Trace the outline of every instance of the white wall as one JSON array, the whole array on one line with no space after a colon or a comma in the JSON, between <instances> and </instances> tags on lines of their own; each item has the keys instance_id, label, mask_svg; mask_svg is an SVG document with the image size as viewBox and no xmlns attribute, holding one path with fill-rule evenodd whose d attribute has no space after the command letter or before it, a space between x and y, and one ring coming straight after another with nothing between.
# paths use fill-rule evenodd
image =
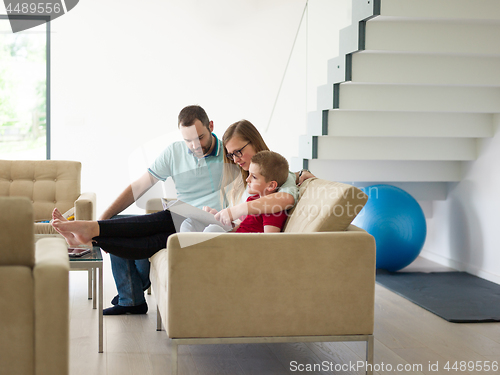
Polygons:
<instances>
[{"instance_id":1,"label":"white wall","mask_svg":"<svg viewBox=\"0 0 500 375\"><path fill-rule=\"evenodd\" d=\"M308 0L308 7L299 31L295 45L272 120L266 135L266 140L270 148L288 157L298 156L298 136L306 133L306 118L307 112L317 110L317 87L327 83L327 61L339 55L339 30L351 24L351 13L352 7L351 0Z\"/></svg>"},{"instance_id":2,"label":"white wall","mask_svg":"<svg viewBox=\"0 0 500 375\"><path fill-rule=\"evenodd\" d=\"M476 161L464 163L464 179L458 183L450 183L448 187L448 197L446 201L434 201L433 206L433 217L428 222L429 231L422 255L438 262L479 276L500 284L500 260L499 241L500 184L500 117L498 113L495 117L495 136L490 139L484 139L478 140L478 157Z\"/></svg>"},{"instance_id":3,"label":"white wall","mask_svg":"<svg viewBox=\"0 0 500 375\"><path fill-rule=\"evenodd\" d=\"M269 123L269 130L265 136L270 146L289 158L297 155L298 134L305 133L307 68L322 67L326 71L326 61L307 61L307 34L301 29L271 123L271 113L305 6L306 0L185 0L181 2L172 0L147 0L140 2L129 0L81 1L71 12L51 22L52 34L52 158L82 161L82 190L97 192L99 215L130 182L143 172L151 160L165 145L177 136L176 118L180 109L189 104L201 104L215 123L215 133L220 136L231 123L243 118L249 119L264 133ZM342 6L350 1L311 0L312 3ZM336 12L328 22L335 31L342 26L335 26ZM338 40L337 35L327 35L323 41ZM346 10L337 13L345 17ZM128 212L142 212L136 208Z\"/></svg>"},{"instance_id":4,"label":"white wall","mask_svg":"<svg viewBox=\"0 0 500 375\"><path fill-rule=\"evenodd\" d=\"M247 118L260 128L267 122L304 6L304 0L240 1L167 1L153 0L140 2L127 0L98 1L88 0L81 2L68 14L52 22L52 158L81 160L83 164L82 187L98 193L98 212L102 212L124 187L139 174L144 172L152 156L156 155L166 144L157 141L162 137L168 143L177 134L177 114L184 106L197 103L203 106L215 124L215 131L220 137L228 125L242 118ZM142 160L135 160L132 166L129 161L130 156L145 153Z\"/></svg>"},{"instance_id":5,"label":"white wall","mask_svg":"<svg viewBox=\"0 0 500 375\"><path fill-rule=\"evenodd\" d=\"M98 213L102 212L128 183L145 169L151 159L169 142L177 138L176 117L182 106L195 103L202 105L215 122L215 131L220 137L229 124L242 118L250 119L263 133L270 147L290 158L298 154L298 135L305 134L306 112L316 108L316 87L326 83L326 61L338 55L338 30L350 24L351 0L310 0L304 20L299 27L306 0L183 0L149 0L140 2L129 0L81 1L69 14L52 21L52 159L80 160L83 164L82 187L84 191L95 191L98 196ZM448 200L433 202L433 216L428 219L428 236L422 255L428 258L500 283L500 254L496 235L500 202L500 134L491 139L481 140L479 160L464 164L464 180L459 183L449 184ZM284 77L283 84L273 112L278 90ZM496 116L496 124L500 128L500 117ZM292 53L286 74L284 69ZM142 212L135 207L128 212ZM2 2L0 13L5 14Z\"/></svg>"}]
</instances>

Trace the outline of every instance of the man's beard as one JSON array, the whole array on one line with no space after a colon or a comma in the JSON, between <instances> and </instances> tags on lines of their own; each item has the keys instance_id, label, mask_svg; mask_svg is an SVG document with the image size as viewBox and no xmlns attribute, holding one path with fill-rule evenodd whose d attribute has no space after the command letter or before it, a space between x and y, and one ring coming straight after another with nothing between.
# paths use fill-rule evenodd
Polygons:
<instances>
[{"instance_id":1,"label":"man's beard","mask_svg":"<svg viewBox=\"0 0 500 375\"><path fill-rule=\"evenodd\" d=\"M202 148L203 155L205 155L209 152L211 147L212 147L213 142L213 138L211 133L210 136L210 142L207 146L203 147Z\"/></svg>"}]
</instances>

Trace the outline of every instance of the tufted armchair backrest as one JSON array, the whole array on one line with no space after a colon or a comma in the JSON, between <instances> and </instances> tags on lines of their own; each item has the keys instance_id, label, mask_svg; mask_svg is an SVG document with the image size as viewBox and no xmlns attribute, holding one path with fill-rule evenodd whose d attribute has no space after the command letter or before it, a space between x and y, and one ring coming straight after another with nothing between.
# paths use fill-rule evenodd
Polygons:
<instances>
[{"instance_id":1,"label":"tufted armchair backrest","mask_svg":"<svg viewBox=\"0 0 500 375\"><path fill-rule=\"evenodd\" d=\"M40 161L20 161L0 160L0 196L19 196L26 197L33 203L34 221L50 220L52 211L56 206L62 213L73 207L75 201L80 195L81 163L73 161L44 160Z\"/></svg>"}]
</instances>

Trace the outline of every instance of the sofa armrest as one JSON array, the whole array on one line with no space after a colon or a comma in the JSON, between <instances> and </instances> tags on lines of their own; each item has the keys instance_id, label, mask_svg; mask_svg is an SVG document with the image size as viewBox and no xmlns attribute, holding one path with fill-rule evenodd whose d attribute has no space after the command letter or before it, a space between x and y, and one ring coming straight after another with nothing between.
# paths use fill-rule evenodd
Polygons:
<instances>
[{"instance_id":1,"label":"sofa armrest","mask_svg":"<svg viewBox=\"0 0 500 375\"><path fill-rule=\"evenodd\" d=\"M163 301L160 297L159 306L169 338L194 337L299 336L357 334L373 334L375 277L375 242L373 237L364 231L347 231L342 232L254 234L238 234L180 233L169 237L167 248L151 257L155 294L166 294ZM200 242L184 248L180 244Z\"/></svg>"},{"instance_id":2,"label":"sofa armrest","mask_svg":"<svg viewBox=\"0 0 500 375\"><path fill-rule=\"evenodd\" d=\"M62 239L56 238L43 238L36 243L35 258L35 266L33 270L35 291L35 374L69 374L69 261L66 242Z\"/></svg>"},{"instance_id":3,"label":"sofa armrest","mask_svg":"<svg viewBox=\"0 0 500 375\"><path fill-rule=\"evenodd\" d=\"M96 220L96 194L92 192L87 192L81 194L79 198L75 202L75 220Z\"/></svg>"},{"instance_id":4,"label":"sofa armrest","mask_svg":"<svg viewBox=\"0 0 500 375\"><path fill-rule=\"evenodd\" d=\"M0 241L0 248L3 250L0 255L0 265L16 265L33 266L34 262L33 249L33 211L32 202L24 197L0 197L0 226L1 230Z\"/></svg>"}]
</instances>

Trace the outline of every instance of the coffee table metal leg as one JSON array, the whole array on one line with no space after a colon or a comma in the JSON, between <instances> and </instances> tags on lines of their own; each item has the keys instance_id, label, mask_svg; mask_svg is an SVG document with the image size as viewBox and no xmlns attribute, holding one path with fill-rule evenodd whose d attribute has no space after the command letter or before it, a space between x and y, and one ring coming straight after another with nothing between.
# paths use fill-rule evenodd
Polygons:
<instances>
[{"instance_id":1,"label":"coffee table metal leg","mask_svg":"<svg viewBox=\"0 0 500 375\"><path fill-rule=\"evenodd\" d=\"M103 269L102 262L99 267L99 353L103 353ZM95 302L95 298L94 296L94 300Z\"/></svg>"},{"instance_id":2,"label":"coffee table metal leg","mask_svg":"<svg viewBox=\"0 0 500 375\"><path fill-rule=\"evenodd\" d=\"M92 269L87 269L88 275L88 299L92 299L92 271L93 273Z\"/></svg>"},{"instance_id":3,"label":"coffee table metal leg","mask_svg":"<svg viewBox=\"0 0 500 375\"><path fill-rule=\"evenodd\" d=\"M93 282L93 309L96 309L96 299L97 293L96 295L97 289L97 268L92 268Z\"/></svg>"},{"instance_id":4,"label":"coffee table metal leg","mask_svg":"<svg viewBox=\"0 0 500 375\"><path fill-rule=\"evenodd\" d=\"M86 269L88 273L88 298L93 300L93 309L99 308L98 314L98 329L99 333L98 344L98 352L103 353L103 262L101 250L98 248L94 247L91 255L86 258L78 259L70 259L70 270L79 270ZM99 277L99 295L97 295L97 277ZM97 304L97 298L99 298L99 302ZM99 275L97 274L99 269Z\"/></svg>"}]
</instances>

